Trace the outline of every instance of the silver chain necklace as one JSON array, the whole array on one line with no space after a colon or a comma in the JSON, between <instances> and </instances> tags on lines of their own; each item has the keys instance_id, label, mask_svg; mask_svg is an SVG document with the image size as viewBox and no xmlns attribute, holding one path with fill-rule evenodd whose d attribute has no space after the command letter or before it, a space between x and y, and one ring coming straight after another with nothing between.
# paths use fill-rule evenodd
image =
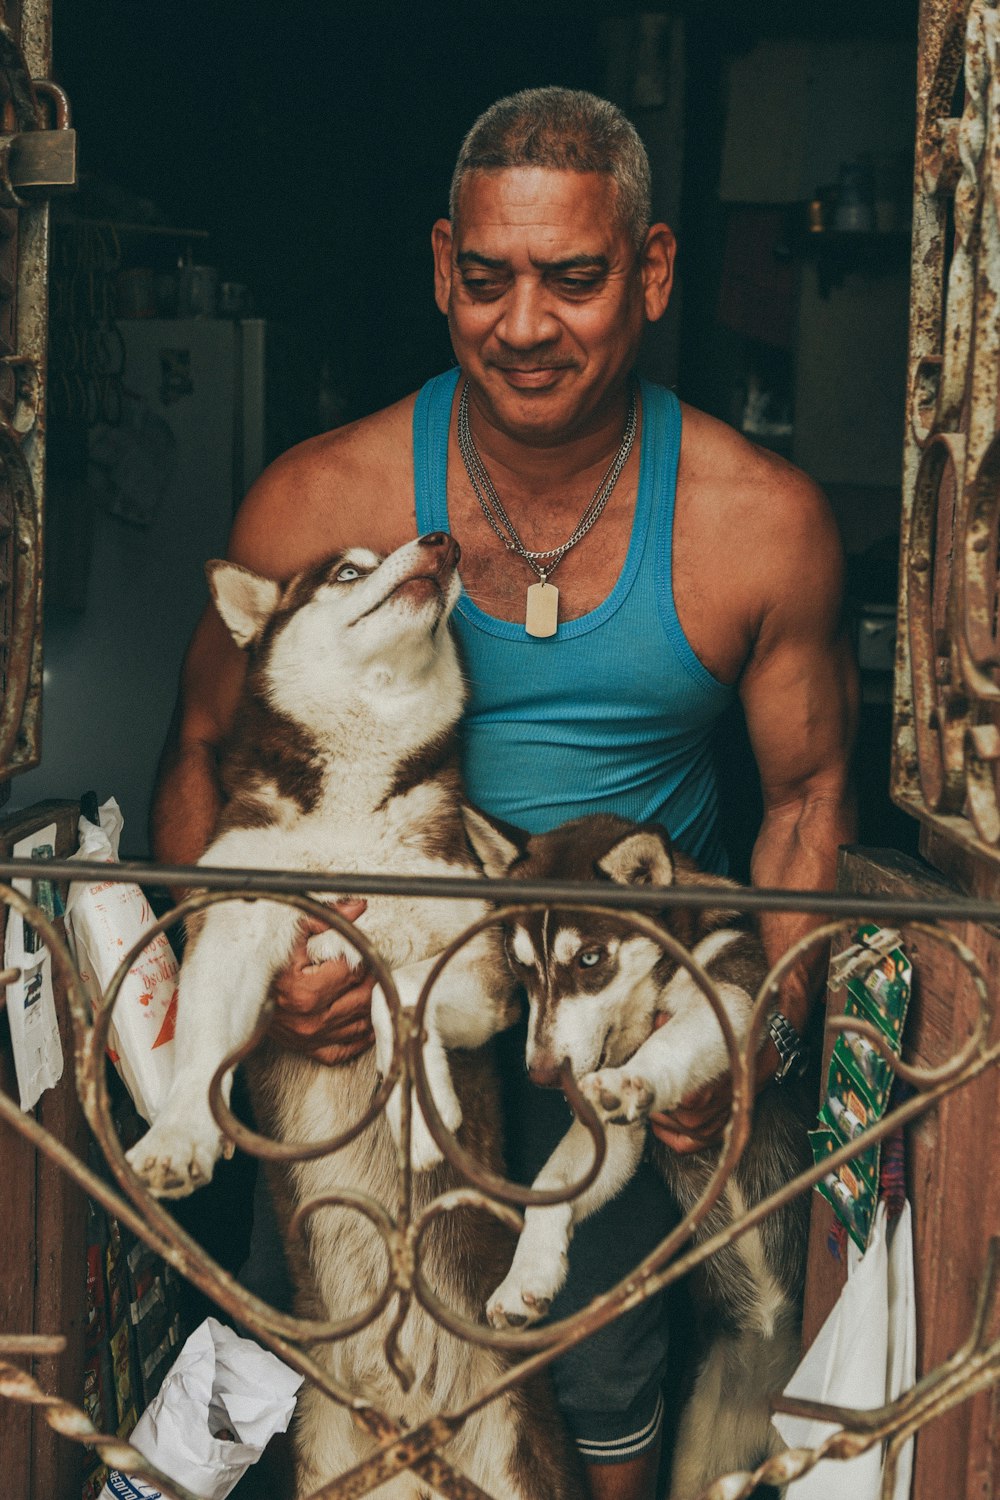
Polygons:
<instances>
[{"instance_id":1,"label":"silver chain necklace","mask_svg":"<svg viewBox=\"0 0 1000 1500\"><path fill-rule=\"evenodd\" d=\"M552 636L557 629L559 590L548 581L555 569L572 547L582 540L599 518L609 500L631 452L637 427L637 408L634 385L630 391L629 404L623 437L618 450L570 537L556 548L532 551L524 546L500 499L473 440L468 419L468 382L463 385L458 409L457 434L459 450L471 485L487 522L506 548L521 557L539 579L527 589L525 631L535 637Z\"/></svg>"}]
</instances>

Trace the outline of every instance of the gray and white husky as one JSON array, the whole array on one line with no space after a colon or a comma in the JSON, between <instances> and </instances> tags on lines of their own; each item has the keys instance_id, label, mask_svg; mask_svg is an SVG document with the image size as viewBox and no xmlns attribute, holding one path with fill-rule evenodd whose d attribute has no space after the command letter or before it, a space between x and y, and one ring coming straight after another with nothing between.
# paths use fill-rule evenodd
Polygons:
<instances>
[{"instance_id":1,"label":"gray and white husky","mask_svg":"<svg viewBox=\"0 0 1000 1500\"><path fill-rule=\"evenodd\" d=\"M543 1317L565 1280L573 1228L622 1190L646 1150L684 1213L700 1199L719 1161L718 1145L681 1157L647 1134L648 1114L675 1108L691 1092L721 1076L729 1066L723 1035L708 1001L687 970L613 910L597 915L558 908L515 919L505 936L509 961L530 1003L526 1063L534 1082L553 1085L563 1058L607 1129L605 1161L594 1184L570 1204L529 1208L511 1269L488 1301L488 1318L497 1327L522 1326ZM670 1494L673 1500L689 1500L721 1473L752 1468L782 1446L770 1421L769 1397L784 1387L797 1362L808 1218L808 1203L802 1196L705 1262L696 1279L707 1347L679 1422ZM704 910L665 909L656 919L686 947L716 985L738 1040L744 1039L753 998L768 971L763 948L751 921L724 906L732 883L706 874L673 848L664 830L604 815L580 819L534 837L467 809L465 825L488 876L532 879L609 880L628 885L700 884L718 888L719 908ZM720 1199L696 1232L695 1240L705 1240L791 1179L810 1160L806 1136L807 1101L800 1086L787 1082L764 1089L755 1103L751 1137ZM568 1186L582 1177L593 1157L589 1133L575 1121L535 1180L537 1190Z\"/></svg>"},{"instance_id":2,"label":"gray and white husky","mask_svg":"<svg viewBox=\"0 0 1000 1500\"><path fill-rule=\"evenodd\" d=\"M210 583L219 614L250 659L243 693L221 765L227 802L204 865L423 875L480 873L463 832L454 730L463 705L463 684L447 620L459 594L457 544L438 532L407 544L386 558L354 547L283 586L230 563L209 564ZM208 1103L208 1083L223 1060L252 1037L273 978L288 962L301 916L286 904L234 901L213 905L197 921L180 974L174 1085L151 1130L128 1154L132 1166L155 1193L184 1194L209 1178L223 1142ZM446 967L427 1011L425 1062L434 1099L446 1124L493 1171L500 1170L497 1090L487 1041L513 1019L512 982L496 932L487 930ZM348 1339L311 1349L337 1380L409 1427L465 1403L506 1368L500 1354L456 1340L414 1303L399 1334L398 1350L415 1374L405 1394L386 1366L384 1343L394 1310L389 1308ZM346 1066L330 1068L268 1044L248 1067L256 1117L278 1139L319 1142L344 1131L367 1111L391 1053L391 1027L384 1002L373 1004L378 1046ZM567 1446L542 1389L505 1394L465 1422L447 1452L478 1485L521 1500L570 1500L579 1495ZM340 1321L373 1306L388 1271L385 1244L364 1214L327 1207L307 1217L304 1240L288 1244L300 1314ZM390 967L404 1005L414 1001L437 955L486 909L482 901L371 896L358 925ZM509 1262L509 1247L494 1220L466 1212L438 1217L424 1238L423 1273L440 1298L469 1318L480 1319L487 1292ZM285 1167L273 1185L281 1219L306 1201L347 1191L392 1206L398 1191L397 1153L391 1127L383 1114L334 1155ZM296 1418L297 1493L306 1495L374 1450L347 1410L306 1386ZM416 1111L412 1146L414 1215L457 1181ZM418 1500L428 1489L409 1471L378 1487L378 1500ZM308 939L314 961L354 952L337 933L325 932Z\"/></svg>"}]
</instances>

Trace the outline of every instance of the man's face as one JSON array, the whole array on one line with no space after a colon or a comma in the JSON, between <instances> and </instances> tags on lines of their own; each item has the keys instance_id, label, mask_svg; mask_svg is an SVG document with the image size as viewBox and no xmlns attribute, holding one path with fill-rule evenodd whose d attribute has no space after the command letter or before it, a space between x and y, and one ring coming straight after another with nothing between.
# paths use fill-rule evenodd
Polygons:
<instances>
[{"instance_id":1,"label":"man's face","mask_svg":"<svg viewBox=\"0 0 1000 1500\"><path fill-rule=\"evenodd\" d=\"M484 417L507 435L536 445L581 434L605 419L634 363L645 319L660 316L667 303L672 237L667 247L666 290L662 285L664 225L649 232L657 244L650 264L649 244L638 254L614 215L616 186L608 175L535 168L472 173L462 186L456 224L439 221L434 233L437 303L448 316L453 347Z\"/></svg>"}]
</instances>

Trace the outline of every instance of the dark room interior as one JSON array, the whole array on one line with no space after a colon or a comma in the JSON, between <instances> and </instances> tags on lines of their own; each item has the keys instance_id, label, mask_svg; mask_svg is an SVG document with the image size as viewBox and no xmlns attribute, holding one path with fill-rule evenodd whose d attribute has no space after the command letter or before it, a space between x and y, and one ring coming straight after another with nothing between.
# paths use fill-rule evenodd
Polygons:
<instances>
[{"instance_id":1,"label":"dark room interior","mask_svg":"<svg viewBox=\"0 0 1000 1500\"><path fill-rule=\"evenodd\" d=\"M165 510L144 522L107 502L107 465L134 436L140 465L172 464L170 423L198 394L137 403L106 342L96 341L94 390L83 393L74 351L107 312L112 327L177 316L178 266L209 266L216 314L266 320L269 334L267 402L259 457L267 461L299 440L388 404L452 362L446 327L432 300L428 229L445 211L451 165L464 129L490 100L520 87L552 82L604 92L625 107L644 136L654 166L654 215L669 220L680 238L678 282L669 314L647 343L644 371L798 462L827 488L845 538L852 630L861 642L865 700L857 761L861 842L913 849L915 825L891 806L887 791L906 302L915 4L685 3L655 14L613 4L373 6L252 0L155 7L103 0L83 9L57 0L54 16L56 74L70 96L81 144L81 190L58 203L54 263L47 627L46 749L41 767L14 783L15 803L95 789L118 796L126 817L123 852L146 855L145 806L185 639L204 599L200 560L223 543L226 518L245 485L236 474L204 536ZM744 872L758 812L751 762L738 714L719 737L733 869ZM861 172L865 233L835 232L837 185ZM89 655L87 615L99 611L124 660L98 679ZM148 567L145 621L122 595L119 631L113 600L119 568L133 581ZM138 737L116 752L103 730L131 718ZM827 214L827 233L809 233L810 202ZM93 744L80 741L81 714L95 717ZM167 491L183 486L183 460ZM794 82L773 87L775 67Z\"/></svg>"},{"instance_id":2,"label":"dark room interior","mask_svg":"<svg viewBox=\"0 0 1000 1500\"><path fill-rule=\"evenodd\" d=\"M45 726L42 765L13 783L15 805L88 791L117 796L125 814L122 854L148 858L145 809L185 642L205 598L201 561L223 545L227 519L245 486L223 471L207 497L216 517L208 531L183 493L184 457L164 475L157 515L123 515L120 498L107 501L105 449L136 414L137 365L94 381L93 401L77 399L72 329L109 323L131 334L148 321L155 341L170 338L184 265L214 267L216 287L237 284L240 310L266 321L273 338L261 456L266 462L297 441L397 400L452 362L446 327L432 300L429 228L447 209L447 187L457 145L472 119L497 96L550 81L607 94L628 110L653 160L653 213L676 227L681 250L673 307L646 343L644 371L807 467L815 454L845 539L852 630L872 633L856 762L860 843L916 851L916 825L889 802L888 779L907 274L909 170L916 5L689 3L653 14L613 4L375 6L247 0L151 7L101 0L85 9L57 0L54 16L56 71L72 102L81 144L81 190L57 205L53 293ZM725 715L717 742L724 821L733 872L745 877L761 809L753 759L738 706ZM809 203L823 190L836 197L840 152L878 174L881 232L809 234ZM157 466L156 440L206 393L161 379L142 406L134 459L145 480ZM219 1217L211 1194L184 1210L211 1243ZM798 137L800 158L776 181L773 146ZM859 403L870 404L857 461L851 462ZM799 82L766 88L773 66ZM809 177L812 160L824 162L830 180ZM766 405L751 416L750 382Z\"/></svg>"}]
</instances>

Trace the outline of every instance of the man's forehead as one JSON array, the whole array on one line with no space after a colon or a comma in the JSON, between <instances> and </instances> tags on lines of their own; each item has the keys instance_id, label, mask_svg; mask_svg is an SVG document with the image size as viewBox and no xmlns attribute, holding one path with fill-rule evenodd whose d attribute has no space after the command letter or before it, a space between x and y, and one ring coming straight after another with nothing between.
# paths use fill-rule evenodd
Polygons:
<instances>
[{"instance_id":1,"label":"man's forehead","mask_svg":"<svg viewBox=\"0 0 1000 1500\"><path fill-rule=\"evenodd\" d=\"M476 170L463 181L459 194L453 233L457 255L475 253L486 262L497 258L494 242L508 232L529 231L537 235L544 258L562 260L607 254L624 235L615 212L617 185L609 174L534 167Z\"/></svg>"}]
</instances>

